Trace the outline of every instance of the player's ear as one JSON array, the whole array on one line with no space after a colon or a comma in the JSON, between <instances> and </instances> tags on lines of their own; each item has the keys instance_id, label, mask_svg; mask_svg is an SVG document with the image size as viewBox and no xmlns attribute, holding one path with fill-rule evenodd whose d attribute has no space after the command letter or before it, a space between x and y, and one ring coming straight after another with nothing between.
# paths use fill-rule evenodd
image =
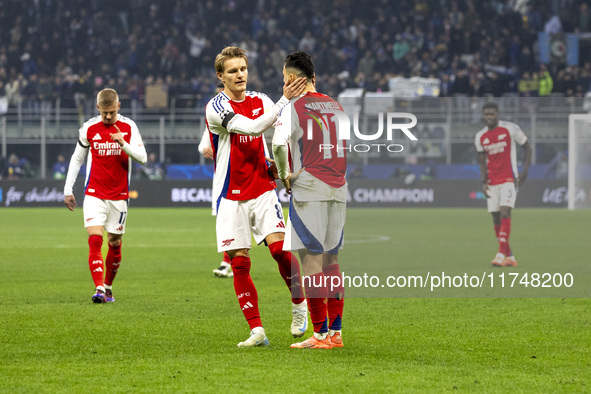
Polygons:
<instances>
[{"instance_id":1,"label":"player's ear","mask_svg":"<svg viewBox=\"0 0 591 394\"><path fill-rule=\"evenodd\" d=\"M314 73L311 80L312 81L312 85L314 86L315 89L315 82L316 84L315 75Z\"/></svg>"},{"instance_id":2,"label":"player's ear","mask_svg":"<svg viewBox=\"0 0 591 394\"><path fill-rule=\"evenodd\" d=\"M96 107L98 111L99 110L100 112L100 108L98 103L96 103Z\"/></svg>"}]
</instances>

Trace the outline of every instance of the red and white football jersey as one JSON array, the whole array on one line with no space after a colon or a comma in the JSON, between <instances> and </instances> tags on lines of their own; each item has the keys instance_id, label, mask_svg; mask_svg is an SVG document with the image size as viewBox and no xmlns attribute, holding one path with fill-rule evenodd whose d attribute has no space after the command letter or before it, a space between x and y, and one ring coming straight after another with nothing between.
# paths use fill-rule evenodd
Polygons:
<instances>
[{"instance_id":1,"label":"red and white football jersey","mask_svg":"<svg viewBox=\"0 0 591 394\"><path fill-rule=\"evenodd\" d=\"M289 150L290 162L290 172L297 173L300 169L305 168L301 176L293 185L294 195L298 195L298 201L304 201L325 200L335 193L333 189L342 189L347 183L345 178L347 169L346 156L346 141L338 138L337 127L337 117L334 112L343 112L343 108L338 102L326 95L315 92L308 92L294 100L282 110L275 126L274 145L283 145L287 142ZM308 174L321 182L316 182L307 175Z\"/></svg>"},{"instance_id":2,"label":"red and white football jersey","mask_svg":"<svg viewBox=\"0 0 591 394\"><path fill-rule=\"evenodd\" d=\"M268 164L264 158L269 156L263 135L256 136L229 132L226 128L221 125L220 112L229 111L243 116L250 119L255 119L261 116L274 105L271 99L264 94L250 91L246 91L246 96L244 100L238 102L230 99L224 92L219 93L206 105L206 114L207 126L211 134L211 143L214 155L215 171L214 175L212 196L217 203L222 197L227 199L241 201L253 199L268 191L276 188L275 181L268 171Z\"/></svg>"},{"instance_id":3,"label":"red and white football jersey","mask_svg":"<svg viewBox=\"0 0 591 394\"><path fill-rule=\"evenodd\" d=\"M87 121L79 130L79 144L84 147L89 147L86 170L85 195L93 196L100 199L115 200L124 200L129 198L129 184L132 170L131 159L121 148L117 142L111 140L110 135L117 132L114 125L103 124L101 117L97 116ZM144 146L137 126L134 121L119 114L116 123L122 134L125 141L132 146Z\"/></svg>"},{"instance_id":4,"label":"red and white football jersey","mask_svg":"<svg viewBox=\"0 0 591 394\"><path fill-rule=\"evenodd\" d=\"M487 168L489 184L494 185L510 182L514 182L518 172L516 154L516 143L523 146L527 140L526 136L517 124L505 121L499 121L498 126L494 129L490 130L486 127L482 129L476 134L475 143L477 152L485 152L487 159Z\"/></svg>"}]
</instances>

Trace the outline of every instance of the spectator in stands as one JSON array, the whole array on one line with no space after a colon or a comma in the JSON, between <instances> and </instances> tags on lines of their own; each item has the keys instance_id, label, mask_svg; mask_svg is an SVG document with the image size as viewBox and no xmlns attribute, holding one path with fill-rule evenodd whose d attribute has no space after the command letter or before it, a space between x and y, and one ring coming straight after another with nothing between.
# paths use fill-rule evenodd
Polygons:
<instances>
[{"instance_id":1,"label":"spectator in stands","mask_svg":"<svg viewBox=\"0 0 591 394\"><path fill-rule=\"evenodd\" d=\"M4 170L4 177L8 180L16 180L24 178L28 176L30 172L30 167L27 160L19 160L19 157L15 154L9 154L8 162Z\"/></svg>"},{"instance_id":2,"label":"spectator in stands","mask_svg":"<svg viewBox=\"0 0 591 394\"><path fill-rule=\"evenodd\" d=\"M144 165L140 166L140 177L145 178L151 180L161 180L165 178L166 173L164 165L159 161L157 160L157 156L155 152L149 153L147 162Z\"/></svg>"},{"instance_id":3,"label":"spectator in stands","mask_svg":"<svg viewBox=\"0 0 591 394\"><path fill-rule=\"evenodd\" d=\"M68 164L65 160L65 158L63 154L58 154L56 161L53 165L52 170L53 179L58 180L65 180L66 178L68 168Z\"/></svg>"}]
</instances>

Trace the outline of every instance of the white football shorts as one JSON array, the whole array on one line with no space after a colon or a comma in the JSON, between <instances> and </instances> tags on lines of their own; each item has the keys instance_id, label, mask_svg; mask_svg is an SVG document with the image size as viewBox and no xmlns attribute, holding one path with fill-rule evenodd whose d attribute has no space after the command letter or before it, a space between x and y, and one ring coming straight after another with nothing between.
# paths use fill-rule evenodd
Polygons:
<instances>
[{"instance_id":1,"label":"white football shorts","mask_svg":"<svg viewBox=\"0 0 591 394\"><path fill-rule=\"evenodd\" d=\"M285 225L282 208L275 190L271 190L254 199L242 201L238 201L221 198L217 212L216 225L216 234L217 238L218 252L239 249L250 249L253 235L257 245L262 243L269 234L280 232L285 234Z\"/></svg>"},{"instance_id":2,"label":"white football shorts","mask_svg":"<svg viewBox=\"0 0 591 394\"><path fill-rule=\"evenodd\" d=\"M517 193L514 181L505 183L496 185L489 185L487 192L490 198L487 198L487 202L488 212L496 212L500 211L500 207L505 206L513 208L515 207Z\"/></svg>"},{"instance_id":3,"label":"white football shorts","mask_svg":"<svg viewBox=\"0 0 591 394\"><path fill-rule=\"evenodd\" d=\"M346 216L346 203L334 201L318 201L298 202L292 197L291 201L288 227L284 244L284 250L295 251L301 249L306 249L313 253L322 253L337 254L343 247L344 228Z\"/></svg>"},{"instance_id":4,"label":"white football shorts","mask_svg":"<svg viewBox=\"0 0 591 394\"><path fill-rule=\"evenodd\" d=\"M86 195L83 204L83 208L85 227L98 226L103 226L106 231L113 234L124 234L128 208L128 200L105 200Z\"/></svg>"}]
</instances>

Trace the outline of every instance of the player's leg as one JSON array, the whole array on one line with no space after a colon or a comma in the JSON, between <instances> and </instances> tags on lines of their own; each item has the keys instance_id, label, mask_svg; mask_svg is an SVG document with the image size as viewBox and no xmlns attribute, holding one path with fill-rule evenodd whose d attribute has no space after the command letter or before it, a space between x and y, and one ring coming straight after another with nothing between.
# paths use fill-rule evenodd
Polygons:
<instances>
[{"instance_id":1,"label":"player's leg","mask_svg":"<svg viewBox=\"0 0 591 394\"><path fill-rule=\"evenodd\" d=\"M264 239L272 256L277 263L280 274L291 294L292 304L292 319L291 332L293 337L300 337L304 335L307 329L307 305L302 284L299 264L295 256L288 250L284 250L285 229L286 227L283 218L282 208L275 191L270 191L253 200L252 201L253 224L251 230L257 244L261 243Z\"/></svg>"},{"instance_id":2,"label":"player's leg","mask_svg":"<svg viewBox=\"0 0 591 394\"><path fill-rule=\"evenodd\" d=\"M488 212L492 214L493 220L497 242L499 242L500 220L500 185L493 185L488 187L488 193L487 204ZM492 261L492 265L495 267L502 267L505 258L505 254L501 253L500 248Z\"/></svg>"},{"instance_id":3,"label":"player's leg","mask_svg":"<svg viewBox=\"0 0 591 394\"><path fill-rule=\"evenodd\" d=\"M323 265L323 254L311 252L305 249L300 249L299 254L305 277L307 302L314 330L314 335L303 342L291 344L292 348L330 349L333 347L328 334L327 302L328 290L326 279L322 269Z\"/></svg>"},{"instance_id":4,"label":"player's leg","mask_svg":"<svg viewBox=\"0 0 591 394\"><path fill-rule=\"evenodd\" d=\"M501 224L499 232L499 244L503 243L503 247L506 253L505 254L506 256L503 262L503 266L517 266L517 262L512 252L510 247L509 240L511 228L511 212L512 208L508 206L501 206L501 210L500 214L501 220Z\"/></svg>"},{"instance_id":5,"label":"player's leg","mask_svg":"<svg viewBox=\"0 0 591 394\"><path fill-rule=\"evenodd\" d=\"M516 188L514 182L508 182L501 185L500 194L500 219L501 225L499 231L499 252L506 256L503 262L503 266L516 266L517 264L510 247L509 240L511 228L511 209L515 206L516 196Z\"/></svg>"},{"instance_id":6,"label":"player's leg","mask_svg":"<svg viewBox=\"0 0 591 394\"><path fill-rule=\"evenodd\" d=\"M106 267L105 282L105 290L108 302L115 302L112 289L113 282L119 269L122 257L122 235L124 234L127 221L128 207L128 200L117 200L115 201L106 201L108 207L107 218L105 228L107 232L108 248L107 256L105 262Z\"/></svg>"},{"instance_id":7,"label":"player's leg","mask_svg":"<svg viewBox=\"0 0 591 394\"><path fill-rule=\"evenodd\" d=\"M107 207L105 201L89 196L85 196L83 207L85 226L88 236L88 242L89 248L88 261L89 267L95 287L95 292L92 297L93 303L102 303L106 302L106 298L104 284L104 263L102 255L103 233L107 215Z\"/></svg>"},{"instance_id":8,"label":"player's leg","mask_svg":"<svg viewBox=\"0 0 591 394\"><path fill-rule=\"evenodd\" d=\"M334 201L326 203L328 207L328 219L327 232L325 244L325 252L323 258L323 271L327 280L328 290L327 309L329 321L329 334L333 347L343 347L342 336L342 320L344 305L344 285L342 276L338 261L338 252L342 248L344 236L344 228L346 216L346 204Z\"/></svg>"},{"instance_id":9,"label":"player's leg","mask_svg":"<svg viewBox=\"0 0 591 394\"><path fill-rule=\"evenodd\" d=\"M214 275L217 277L233 277L233 273L231 267L231 260L227 252L223 252L223 259L219 267L213 270Z\"/></svg>"},{"instance_id":10,"label":"player's leg","mask_svg":"<svg viewBox=\"0 0 591 394\"><path fill-rule=\"evenodd\" d=\"M227 252L230 258L234 276L233 284L239 305L251 329L251 335L247 340L238 344L239 347L247 347L268 345L268 341L265 335L260 316L258 305L258 295L250 274L251 262L248 251L251 246L251 237L249 221L249 201L235 201L222 198L220 203L216 220L216 235L218 246L218 252Z\"/></svg>"}]
</instances>

